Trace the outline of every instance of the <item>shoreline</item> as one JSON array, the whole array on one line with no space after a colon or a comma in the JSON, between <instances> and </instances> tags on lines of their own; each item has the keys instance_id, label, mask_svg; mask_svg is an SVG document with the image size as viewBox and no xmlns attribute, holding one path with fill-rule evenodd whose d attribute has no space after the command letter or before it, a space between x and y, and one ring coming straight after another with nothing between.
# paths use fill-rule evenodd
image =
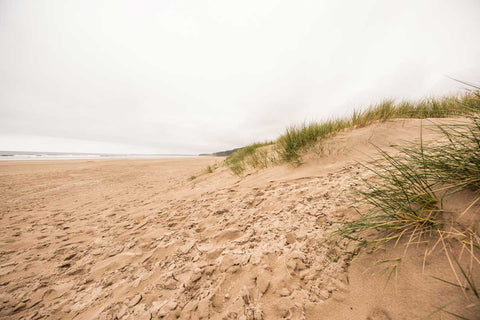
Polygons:
<instances>
[{"instance_id":1,"label":"shoreline","mask_svg":"<svg viewBox=\"0 0 480 320\"><path fill-rule=\"evenodd\" d=\"M129 155L123 156L122 155L116 156L117 155L109 156L95 156L97 155L89 156L51 156L47 155L43 156L26 156L18 155L20 156L11 155L13 156L7 155L8 156L2 155L4 156L0 156L0 162L7 161L52 161L59 160L57 161L72 160L110 160L114 159L119 160L124 160L147 159L159 159L168 158L166 159L175 158L189 158L202 157L204 156L192 155L170 155L172 156L162 155L157 156L153 155L151 156L145 155L146 156L141 155L137 156L133 155Z\"/></svg>"}]
</instances>

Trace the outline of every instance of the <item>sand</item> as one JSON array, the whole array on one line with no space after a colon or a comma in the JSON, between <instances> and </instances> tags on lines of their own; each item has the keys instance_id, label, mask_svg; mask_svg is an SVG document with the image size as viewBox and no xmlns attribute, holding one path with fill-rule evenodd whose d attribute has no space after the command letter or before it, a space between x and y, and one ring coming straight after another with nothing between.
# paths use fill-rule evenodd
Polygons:
<instances>
[{"instance_id":1,"label":"sand","mask_svg":"<svg viewBox=\"0 0 480 320\"><path fill-rule=\"evenodd\" d=\"M390 122L340 134L328 146L328 154L322 157L312 154L301 167L277 166L238 178L223 167L210 174L201 174L206 166L221 162L223 158L204 157L175 159L68 161L1 161L0 169L0 317L7 319L283 319L420 319L458 295L458 289L433 279L432 275L450 278L448 264L440 252L433 252L425 264L423 244L410 248L406 256L401 246L386 251L364 254L351 261L345 256L337 257L342 249L325 246L323 242L340 222L355 217L356 213L348 207L355 196L351 191L361 179L372 175L357 162L375 155L371 142L389 150L392 146L419 139L420 120ZM370 267L379 260L400 258L401 263L395 279L385 287L386 277L381 268ZM436 313L430 319L450 319L446 313ZM427 142L439 138L434 133L423 133ZM188 178L194 174L200 176L192 181Z\"/></svg>"}]
</instances>

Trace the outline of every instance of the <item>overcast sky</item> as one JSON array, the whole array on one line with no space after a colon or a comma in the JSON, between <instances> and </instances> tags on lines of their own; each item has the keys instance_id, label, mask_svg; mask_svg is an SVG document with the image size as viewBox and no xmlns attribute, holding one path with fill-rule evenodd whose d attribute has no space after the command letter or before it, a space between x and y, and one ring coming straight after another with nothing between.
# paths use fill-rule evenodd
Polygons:
<instances>
[{"instance_id":1,"label":"overcast sky","mask_svg":"<svg viewBox=\"0 0 480 320\"><path fill-rule=\"evenodd\" d=\"M195 153L219 151L277 137L288 125L347 114L353 109L389 98L415 98L459 92L463 87L447 77L480 83L480 0L389 1L251 0L234 1L170 0L101 1L31 0L0 0L0 150L137 153Z\"/></svg>"}]
</instances>

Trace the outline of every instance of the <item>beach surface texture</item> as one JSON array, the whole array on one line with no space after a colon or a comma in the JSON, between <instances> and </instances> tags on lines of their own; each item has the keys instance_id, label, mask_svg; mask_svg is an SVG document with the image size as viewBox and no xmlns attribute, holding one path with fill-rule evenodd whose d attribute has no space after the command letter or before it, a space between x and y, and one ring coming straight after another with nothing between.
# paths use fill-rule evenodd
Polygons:
<instances>
[{"instance_id":1,"label":"beach surface texture","mask_svg":"<svg viewBox=\"0 0 480 320\"><path fill-rule=\"evenodd\" d=\"M371 179L373 174L359 163L378 156L377 146L390 152L403 143L420 141L420 128L424 143L436 142L440 134L425 129L426 120L393 120L339 133L327 143L324 156L306 155L302 166L280 165L238 176L222 165L223 157L207 157L168 159L36 161L0 161L0 318L5 319L290 319L364 319L375 320L398 319L456 319L443 312L431 313L449 302L449 311L461 313L464 307L450 301L463 293L457 288L433 277L456 282L441 246L427 252L425 243L410 244L407 251L401 243L387 244L387 248L354 256L342 254L342 246L329 246L325 241L338 227L338 223L354 219L359 214L350 207L358 195L353 192L361 179ZM211 173L205 171L206 166L215 164L219 167Z\"/></svg>"}]
</instances>

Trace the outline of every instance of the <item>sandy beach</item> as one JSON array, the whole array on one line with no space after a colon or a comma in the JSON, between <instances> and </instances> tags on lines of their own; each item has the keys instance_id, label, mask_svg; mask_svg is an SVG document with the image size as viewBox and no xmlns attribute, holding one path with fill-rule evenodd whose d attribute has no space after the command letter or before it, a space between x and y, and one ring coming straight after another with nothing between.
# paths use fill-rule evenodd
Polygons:
<instances>
[{"instance_id":1,"label":"sandy beach","mask_svg":"<svg viewBox=\"0 0 480 320\"><path fill-rule=\"evenodd\" d=\"M402 120L341 133L330 142L328 156L307 158L302 166L281 165L237 178L225 166L210 174L202 173L207 165L221 164L223 158L205 157L178 159L133 160L3 161L0 165L0 317L6 319L352 319L420 319L450 300L457 288L435 280L431 276L450 278L449 267L441 252L433 252L424 264L425 247L421 244L409 249L408 257L401 246L389 250L360 256L352 261L339 254L342 248L325 246L323 242L336 227L336 223L352 218L357 214L350 207L353 198L352 189L362 177L368 179L372 175L357 162L375 155L372 143L388 149L406 141L419 141L420 120ZM376 261L403 258L394 280L385 287L386 277L379 268L371 267ZM424 141L435 141L435 133L424 133ZM436 313L431 319L449 319L447 314ZM191 181L191 175L200 175Z\"/></svg>"},{"instance_id":2,"label":"sandy beach","mask_svg":"<svg viewBox=\"0 0 480 320\"><path fill-rule=\"evenodd\" d=\"M0 320L480 320L480 40L480 1L332 1L304 0L122 1L0 0Z\"/></svg>"}]
</instances>

